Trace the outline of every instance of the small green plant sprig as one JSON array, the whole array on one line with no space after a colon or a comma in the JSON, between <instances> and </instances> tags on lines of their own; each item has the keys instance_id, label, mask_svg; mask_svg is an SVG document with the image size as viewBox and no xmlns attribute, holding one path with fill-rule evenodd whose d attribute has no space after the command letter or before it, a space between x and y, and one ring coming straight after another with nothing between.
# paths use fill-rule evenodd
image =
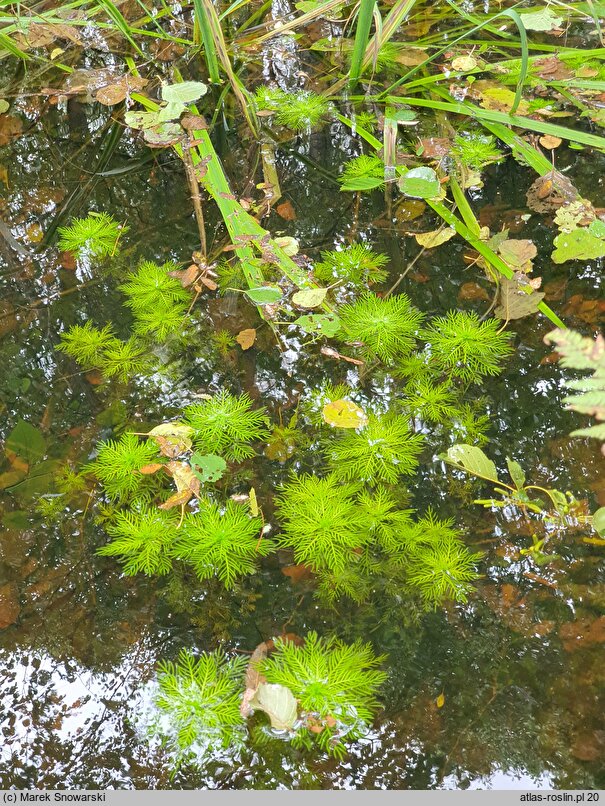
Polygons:
<instances>
[{"instance_id":1,"label":"small green plant sprig","mask_svg":"<svg viewBox=\"0 0 605 806\"><path fill-rule=\"evenodd\" d=\"M180 331L183 327L185 315L191 302L190 294L175 277L171 277L170 272L179 268L176 264L169 262L161 265L148 261L143 261L135 273L129 274L127 282L118 287L127 297L126 306L130 308L134 317L134 333L143 336L151 335L156 341L164 341L169 334Z\"/></svg>"},{"instance_id":2,"label":"small green plant sprig","mask_svg":"<svg viewBox=\"0 0 605 806\"><path fill-rule=\"evenodd\" d=\"M371 646L360 641L347 645L335 638L321 638L314 632L308 632L303 647L282 638L275 639L275 651L260 663L260 669L269 683L282 685L290 689L298 703L301 724L292 741L296 745L310 748L315 744L331 755L342 757L345 752L345 742L354 741L366 733L375 712L379 706L376 695L387 675L377 668L387 656L376 656Z\"/></svg>"},{"instance_id":3,"label":"small green plant sprig","mask_svg":"<svg viewBox=\"0 0 605 806\"><path fill-rule=\"evenodd\" d=\"M90 212L86 218L74 219L69 226L59 227L58 232L60 237L58 243L59 248L64 251L69 251L81 256L88 254L93 257L107 257L116 253L121 235L128 231L128 227L115 221L112 216L106 213Z\"/></svg>"},{"instance_id":4,"label":"small green plant sprig","mask_svg":"<svg viewBox=\"0 0 605 806\"><path fill-rule=\"evenodd\" d=\"M313 272L317 279L327 283L333 283L339 281L359 286L369 282L378 284L384 282L388 275L388 271L383 268L389 261L388 256L376 252L367 246L359 243L350 245L340 251L334 250L321 252L321 261L315 264Z\"/></svg>"},{"instance_id":5,"label":"small green plant sprig","mask_svg":"<svg viewBox=\"0 0 605 806\"><path fill-rule=\"evenodd\" d=\"M140 441L135 434L128 433L121 436L119 440L109 440L100 444L96 458L82 469L84 473L93 474L101 482L105 493L111 500L122 504L135 498L139 502L147 502L151 500L158 488L156 477L141 474L140 469L158 459L157 445L152 440Z\"/></svg>"},{"instance_id":6,"label":"small green plant sprig","mask_svg":"<svg viewBox=\"0 0 605 806\"><path fill-rule=\"evenodd\" d=\"M280 89L261 86L256 91L256 103L259 109L272 111L277 123L295 131L307 131L312 129L320 123L329 113L331 106L328 100L320 95L305 91L293 93L286 92Z\"/></svg>"},{"instance_id":7,"label":"small green plant sprig","mask_svg":"<svg viewBox=\"0 0 605 806\"><path fill-rule=\"evenodd\" d=\"M349 429L324 443L325 454L331 471L336 479L347 481L358 480L371 484L381 482L396 483L402 475L412 475L418 464L418 456L421 452L424 439L422 434L412 434L407 419L394 413L389 413L381 416L370 414L367 425L359 429Z\"/></svg>"},{"instance_id":8,"label":"small green plant sprig","mask_svg":"<svg viewBox=\"0 0 605 806\"><path fill-rule=\"evenodd\" d=\"M108 534L114 538L110 543L98 549L97 555L118 557L123 566L123 572L130 577L142 573L148 576L164 576L172 570L172 547L177 534L178 519L173 511L166 512L155 507L143 506L136 510L117 511L112 522L105 527Z\"/></svg>"},{"instance_id":9,"label":"small green plant sprig","mask_svg":"<svg viewBox=\"0 0 605 806\"><path fill-rule=\"evenodd\" d=\"M354 302L340 307L338 313L348 341L362 342L364 353L387 362L406 355L414 349L417 334L423 319L423 314L411 305L409 298L404 294L392 296L384 299L368 292Z\"/></svg>"},{"instance_id":10,"label":"small green plant sprig","mask_svg":"<svg viewBox=\"0 0 605 806\"><path fill-rule=\"evenodd\" d=\"M155 703L163 718L155 721L151 726L152 733L158 734L168 748L174 755L177 765L191 757L198 760L212 752L242 745L244 738L244 720L239 710L246 657L227 658L222 651L204 652L197 659L191 651L184 649L180 653L176 662L164 661L159 663L157 679L158 690L154 697Z\"/></svg>"},{"instance_id":11,"label":"small green plant sprig","mask_svg":"<svg viewBox=\"0 0 605 806\"><path fill-rule=\"evenodd\" d=\"M125 383L134 375L147 371L149 367L149 357L143 345L133 338L123 341L114 336L110 325L98 329L89 322L82 326L74 325L65 333L61 334L61 342L56 348L72 358L85 370L98 369L107 377L114 377Z\"/></svg>"},{"instance_id":12,"label":"small green plant sprig","mask_svg":"<svg viewBox=\"0 0 605 806\"><path fill-rule=\"evenodd\" d=\"M196 448L202 454L219 454L230 460L239 461L256 455L250 444L266 438L269 434L269 421L264 407L254 409L252 399L246 393L236 397L225 391L221 391L210 399L187 407L184 412L184 421L195 429L193 440Z\"/></svg>"},{"instance_id":13,"label":"small green plant sprig","mask_svg":"<svg viewBox=\"0 0 605 806\"><path fill-rule=\"evenodd\" d=\"M385 177L385 166L382 160L376 156L364 154L354 158L346 163L343 171L339 178L339 182L343 191L359 191L370 190L384 187Z\"/></svg>"},{"instance_id":14,"label":"small green plant sprig","mask_svg":"<svg viewBox=\"0 0 605 806\"><path fill-rule=\"evenodd\" d=\"M476 382L485 375L497 375L501 370L501 360L512 353L509 334L501 332L499 322L493 319L482 322L476 313L451 311L446 316L433 318L421 335L430 345L432 361L443 372L467 382Z\"/></svg>"},{"instance_id":15,"label":"small green plant sprig","mask_svg":"<svg viewBox=\"0 0 605 806\"><path fill-rule=\"evenodd\" d=\"M458 411L456 393L451 384L447 382L438 383L421 377L406 386L406 394L405 405L409 407L412 412L417 414L425 421L437 424L449 423Z\"/></svg>"},{"instance_id":16,"label":"small green plant sprig","mask_svg":"<svg viewBox=\"0 0 605 806\"><path fill-rule=\"evenodd\" d=\"M256 571L259 558L270 554L275 548L274 543L261 535L262 523L261 517L250 517L244 507L231 501L223 507L208 501L201 501L199 513L187 515L172 547L172 555L190 564L200 580L217 577L227 589L233 588L238 578Z\"/></svg>"},{"instance_id":17,"label":"small green plant sprig","mask_svg":"<svg viewBox=\"0 0 605 806\"><path fill-rule=\"evenodd\" d=\"M490 164L502 161L505 155L496 146L494 137L481 135L476 133L473 133L463 136L456 135L452 149L452 156L468 169L479 172L485 167Z\"/></svg>"}]
</instances>

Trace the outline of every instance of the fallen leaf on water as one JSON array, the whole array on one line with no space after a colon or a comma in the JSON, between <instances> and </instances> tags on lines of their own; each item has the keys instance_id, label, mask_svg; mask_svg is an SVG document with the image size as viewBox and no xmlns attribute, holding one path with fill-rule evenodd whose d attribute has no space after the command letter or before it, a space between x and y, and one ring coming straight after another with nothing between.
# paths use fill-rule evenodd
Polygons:
<instances>
[{"instance_id":1,"label":"fallen leaf on water","mask_svg":"<svg viewBox=\"0 0 605 806\"><path fill-rule=\"evenodd\" d=\"M476 68L478 63L476 59L472 55L468 54L457 57L453 59L451 64L453 69L457 71L464 72L468 72Z\"/></svg>"},{"instance_id":2,"label":"fallen leaf on water","mask_svg":"<svg viewBox=\"0 0 605 806\"><path fill-rule=\"evenodd\" d=\"M432 158L440 158L449 155L452 147L452 141L447 138L428 137L428 138L420 138L420 147L419 152L423 157ZM424 205L421 204L418 209L420 209L419 215L424 211ZM411 202L407 202L408 206Z\"/></svg>"},{"instance_id":3,"label":"fallen leaf on water","mask_svg":"<svg viewBox=\"0 0 605 806\"><path fill-rule=\"evenodd\" d=\"M489 301L490 297L486 290L477 283L472 281L463 284L460 289L458 296L459 301L479 301L477 300L485 301Z\"/></svg>"},{"instance_id":4,"label":"fallen leaf on water","mask_svg":"<svg viewBox=\"0 0 605 806\"><path fill-rule=\"evenodd\" d=\"M312 578L313 574L312 569L302 563L298 565L294 565L283 567L281 570L282 574L290 578L291 581L296 584Z\"/></svg>"},{"instance_id":5,"label":"fallen leaf on water","mask_svg":"<svg viewBox=\"0 0 605 806\"><path fill-rule=\"evenodd\" d=\"M508 321L521 318L536 312L540 303L544 297L544 293L535 291L528 293L522 288L516 280L511 280L507 278L501 278L500 282L499 297L499 304L494 313L495 316Z\"/></svg>"},{"instance_id":6,"label":"fallen leaf on water","mask_svg":"<svg viewBox=\"0 0 605 806\"><path fill-rule=\"evenodd\" d=\"M526 239L506 239L501 242L498 247L498 251L502 258L513 270L527 273L531 271L532 267L532 260L537 256L537 249L533 241Z\"/></svg>"},{"instance_id":7,"label":"fallen leaf on water","mask_svg":"<svg viewBox=\"0 0 605 806\"><path fill-rule=\"evenodd\" d=\"M419 245L427 249L436 247L448 241L456 235L456 232L453 228L448 227L424 233L416 233L414 236Z\"/></svg>"},{"instance_id":8,"label":"fallen leaf on water","mask_svg":"<svg viewBox=\"0 0 605 806\"><path fill-rule=\"evenodd\" d=\"M256 329L252 328L248 328L239 332L235 338L236 342L241 346L242 350L247 350L251 348L254 344L256 339L257 334Z\"/></svg>"},{"instance_id":9,"label":"fallen leaf on water","mask_svg":"<svg viewBox=\"0 0 605 806\"><path fill-rule=\"evenodd\" d=\"M278 730L288 730L292 729L297 718L297 704L296 699L289 688L281 684L259 683L254 696L249 703L251 709L264 711L270 719L271 727Z\"/></svg>"},{"instance_id":10,"label":"fallen leaf on water","mask_svg":"<svg viewBox=\"0 0 605 806\"><path fill-rule=\"evenodd\" d=\"M573 651L586 646L605 642L605 616L601 616L593 620L589 618L580 619L562 625L559 630L559 635L563 643L563 646L566 651Z\"/></svg>"},{"instance_id":11,"label":"fallen leaf on water","mask_svg":"<svg viewBox=\"0 0 605 806\"><path fill-rule=\"evenodd\" d=\"M292 204L290 201L285 201L280 204L276 206L275 210L280 217L287 221L292 221L296 220L296 213Z\"/></svg>"},{"instance_id":12,"label":"fallen leaf on water","mask_svg":"<svg viewBox=\"0 0 605 806\"><path fill-rule=\"evenodd\" d=\"M550 135L544 135L539 138L539 143L545 148L551 150L555 149L561 145L562 141L560 138Z\"/></svg>"},{"instance_id":13,"label":"fallen leaf on water","mask_svg":"<svg viewBox=\"0 0 605 806\"><path fill-rule=\"evenodd\" d=\"M309 288L307 289L303 289L293 294L292 300L298 307L311 309L317 307L323 303L327 294L327 289L323 288Z\"/></svg>"},{"instance_id":14,"label":"fallen leaf on water","mask_svg":"<svg viewBox=\"0 0 605 806\"><path fill-rule=\"evenodd\" d=\"M253 517L257 517L259 514L259 508L255 490L252 486L249 492L249 503L250 513Z\"/></svg>"},{"instance_id":15,"label":"fallen leaf on water","mask_svg":"<svg viewBox=\"0 0 605 806\"><path fill-rule=\"evenodd\" d=\"M165 465L158 463L152 463L143 466L139 468L139 472L144 475L151 475L161 470Z\"/></svg>"},{"instance_id":16,"label":"fallen leaf on water","mask_svg":"<svg viewBox=\"0 0 605 806\"><path fill-rule=\"evenodd\" d=\"M4 114L0 116L0 146L6 145L13 139L22 133L23 125L21 119L11 115Z\"/></svg>"},{"instance_id":17,"label":"fallen leaf on water","mask_svg":"<svg viewBox=\"0 0 605 806\"><path fill-rule=\"evenodd\" d=\"M445 695L442 693L437 696L437 697L435 701L437 708L441 708L444 706L445 702Z\"/></svg>"},{"instance_id":18,"label":"fallen leaf on water","mask_svg":"<svg viewBox=\"0 0 605 806\"><path fill-rule=\"evenodd\" d=\"M324 421L330 425L341 428L360 428L366 426L368 422L368 417L361 408L351 401L343 399L327 403L324 407L322 413Z\"/></svg>"},{"instance_id":19,"label":"fallen leaf on water","mask_svg":"<svg viewBox=\"0 0 605 806\"><path fill-rule=\"evenodd\" d=\"M174 458L187 451L192 447L191 437L194 432L193 428L182 423L176 422L163 423L149 431L147 435L155 440L162 454L170 458Z\"/></svg>"}]
</instances>

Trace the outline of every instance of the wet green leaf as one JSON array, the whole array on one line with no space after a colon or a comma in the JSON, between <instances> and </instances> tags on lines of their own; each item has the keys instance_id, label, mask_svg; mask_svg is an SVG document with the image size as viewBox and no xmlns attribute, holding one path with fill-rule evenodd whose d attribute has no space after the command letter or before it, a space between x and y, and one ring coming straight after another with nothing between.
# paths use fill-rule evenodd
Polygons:
<instances>
[{"instance_id":1,"label":"wet green leaf","mask_svg":"<svg viewBox=\"0 0 605 806\"><path fill-rule=\"evenodd\" d=\"M519 15L522 22L526 30L533 31L540 31L547 32L560 27L563 22L563 17L559 17L546 7L535 11L527 11Z\"/></svg>"},{"instance_id":2,"label":"wet green leaf","mask_svg":"<svg viewBox=\"0 0 605 806\"><path fill-rule=\"evenodd\" d=\"M206 455L202 455L195 453L190 460L192 471L199 480L204 483L218 481L223 475L227 467L226 461L221 456L210 454Z\"/></svg>"},{"instance_id":3,"label":"wet green leaf","mask_svg":"<svg viewBox=\"0 0 605 806\"><path fill-rule=\"evenodd\" d=\"M383 179L377 177L367 176L360 176L351 179L341 186L341 191L366 191L381 187L384 183Z\"/></svg>"},{"instance_id":4,"label":"wet green leaf","mask_svg":"<svg viewBox=\"0 0 605 806\"><path fill-rule=\"evenodd\" d=\"M26 497L51 492L54 488L54 476L60 466L59 460L45 460L32 467L29 473L23 480L18 482L12 486L6 488L11 494Z\"/></svg>"},{"instance_id":5,"label":"wet green leaf","mask_svg":"<svg viewBox=\"0 0 605 806\"><path fill-rule=\"evenodd\" d=\"M317 307L323 303L327 294L327 289L323 288L305 288L293 294L292 299L295 305L304 308L313 308Z\"/></svg>"},{"instance_id":6,"label":"wet green leaf","mask_svg":"<svg viewBox=\"0 0 605 806\"><path fill-rule=\"evenodd\" d=\"M507 457L506 461L511 478L517 490L521 490L524 486L526 479L525 473L521 466L515 461Z\"/></svg>"},{"instance_id":7,"label":"wet green leaf","mask_svg":"<svg viewBox=\"0 0 605 806\"><path fill-rule=\"evenodd\" d=\"M203 82L189 81L185 81L176 84L164 85L161 92L163 100L167 102L176 102L182 104L192 103L204 95L207 91L207 87Z\"/></svg>"},{"instance_id":8,"label":"wet green leaf","mask_svg":"<svg viewBox=\"0 0 605 806\"><path fill-rule=\"evenodd\" d=\"M4 114L5 113L9 110L10 106L8 102L4 99L0 99L0 114Z\"/></svg>"},{"instance_id":9,"label":"wet green leaf","mask_svg":"<svg viewBox=\"0 0 605 806\"><path fill-rule=\"evenodd\" d=\"M596 259L605 256L605 241L597 237L585 228L579 228L567 233L562 233L554 239L553 245L556 247L552 254L552 260L556 263L562 263L571 260L587 260Z\"/></svg>"},{"instance_id":10,"label":"wet green leaf","mask_svg":"<svg viewBox=\"0 0 605 806\"><path fill-rule=\"evenodd\" d=\"M458 444L451 447L445 454L442 454L438 457L458 468L485 479L499 483L496 466L484 453L480 448L465 444Z\"/></svg>"},{"instance_id":11,"label":"wet green leaf","mask_svg":"<svg viewBox=\"0 0 605 806\"><path fill-rule=\"evenodd\" d=\"M13 452L31 464L42 458L46 452L46 440L40 431L29 423L23 420L20 420L7 438L5 448Z\"/></svg>"},{"instance_id":12,"label":"wet green leaf","mask_svg":"<svg viewBox=\"0 0 605 806\"><path fill-rule=\"evenodd\" d=\"M364 411L352 401L342 399L327 403L324 407L322 413L324 421L334 427L350 429L355 429L365 427L368 423L368 417Z\"/></svg>"},{"instance_id":13,"label":"wet green leaf","mask_svg":"<svg viewBox=\"0 0 605 806\"><path fill-rule=\"evenodd\" d=\"M251 301L259 305L270 304L277 302L282 298L282 291L280 287L276 286L261 286L263 287L254 288L246 290L245 293Z\"/></svg>"},{"instance_id":14,"label":"wet green leaf","mask_svg":"<svg viewBox=\"0 0 605 806\"><path fill-rule=\"evenodd\" d=\"M605 507L601 507L593 514L592 519L592 523L594 528L601 536L605 536Z\"/></svg>"},{"instance_id":15,"label":"wet green leaf","mask_svg":"<svg viewBox=\"0 0 605 806\"><path fill-rule=\"evenodd\" d=\"M295 320L294 324L300 327L306 332L312 334L320 334L329 337L333 337L340 329L340 321L335 315L319 314L303 315Z\"/></svg>"},{"instance_id":16,"label":"wet green leaf","mask_svg":"<svg viewBox=\"0 0 605 806\"><path fill-rule=\"evenodd\" d=\"M127 111L124 116L124 120L127 126L136 129L146 129L158 125L160 122L157 112L139 112Z\"/></svg>"},{"instance_id":17,"label":"wet green leaf","mask_svg":"<svg viewBox=\"0 0 605 806\"><path fill-rule=\"evenodd\" d=\"M426 167L421 167L410 170L398 180L398 186L401 192L405 195L414 198L426 199L438 197L440 195L441 187L437 175L433 169Z\"/></svg>"},{"instance_id":18,"label":"wet green leaf","mask_svg":"<svg viewBox=\"0 0 605 806\"><path fill-rule=\"evenodd\" d=\"M600 219L594 219L590 224L588 228L590 234L596 237L601 239L605 238L605 222Z\"/></svg>"},{"instance_id":19,"label":"wet green leaf","mask_svg":"<svg viewBox=\"0 0 605 806\"><path fill-rule=\"evenodd\" d=\"M178 124L167 122L144 130L144 137L147 143L153 146L166 146L174 144L180 140L183 136L183 130Z\"/></svg>"}]
</instances>

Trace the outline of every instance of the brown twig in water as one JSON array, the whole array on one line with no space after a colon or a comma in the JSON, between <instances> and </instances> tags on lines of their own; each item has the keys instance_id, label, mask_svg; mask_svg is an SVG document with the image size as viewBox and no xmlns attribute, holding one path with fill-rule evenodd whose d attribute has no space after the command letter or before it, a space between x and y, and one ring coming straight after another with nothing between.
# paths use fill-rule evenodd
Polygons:
<instances>
[{"instance_id":1,"label":"brown twig in water","mask_svg":"<svg viewBox=\"0 0 605 806\"><path fill-rule=\"evenodd\" d=\"M206 258L207 252L207 247L205 227L202 204L202 200L200 192L200 188L191 156L189 144L184 144L182 150L182 157L189 186L200 237L200 250L204 258Z\"/></svg>"}]
</instances>

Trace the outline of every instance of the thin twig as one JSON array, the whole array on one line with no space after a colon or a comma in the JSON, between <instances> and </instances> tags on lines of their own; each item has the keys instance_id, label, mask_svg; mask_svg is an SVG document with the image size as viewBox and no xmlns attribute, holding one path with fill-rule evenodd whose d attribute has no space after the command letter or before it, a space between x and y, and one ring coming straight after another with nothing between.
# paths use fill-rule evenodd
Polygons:
<instances>
[{"instance_id":1,"label":"thin twig","mask_svg":"<svg viewBox=\"0 0 605 806\"><path fill-rule=\"evenodd\" d=\"M195 172L195 168L191 156L189 144L184 144L182 150L182 157L189 186L200 237L201 253L206 260L207 250L206 235L201 196L199 183Z\"/></svg>"}]
</instances>

